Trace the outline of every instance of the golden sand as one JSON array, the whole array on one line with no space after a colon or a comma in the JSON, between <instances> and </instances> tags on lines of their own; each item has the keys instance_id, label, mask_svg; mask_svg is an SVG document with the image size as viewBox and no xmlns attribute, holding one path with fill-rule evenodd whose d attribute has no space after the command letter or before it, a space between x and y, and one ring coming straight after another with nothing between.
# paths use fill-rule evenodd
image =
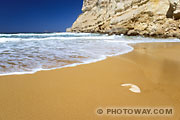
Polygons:
<instances>
[{"instance_id":1,"label":"golden sand","mask_svg":"<svg viewBox=\"0 0 180 120\"><path fill-rule=\"evenodd\" d=\"M180 47L180 43L148 43L146 44L140 44L134 45L135 49L133 52L126 54L109 58L100 62L76 66L78 67L65 68L57 70L43 71L30 75L24 75L2 76L0 78L0 120L95 120L99 119L104 120L120 119L127 120L180 120ZM114 116L96 115L96 109L100 107L166 107L173 107L175 112L173 116ZM141 89L141 93L135 93L129 90L129 88L121 86L123 84L130 84L128 83L136 85Z\"/></svg>"}]
</instances>

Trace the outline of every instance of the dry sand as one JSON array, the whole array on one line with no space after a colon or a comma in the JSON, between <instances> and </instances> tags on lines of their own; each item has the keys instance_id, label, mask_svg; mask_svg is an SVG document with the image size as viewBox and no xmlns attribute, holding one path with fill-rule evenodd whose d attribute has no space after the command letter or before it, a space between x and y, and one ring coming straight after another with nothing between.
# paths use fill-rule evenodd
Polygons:
<instances>
[{"instance_id":1,"label":"dry sand","mask_svg":"<svg viewBox=\"0 0 180 120\"><path fill-rule=\"evenodd\" d=\"M104 120L120 119L125 120L180 120L180 47L180 43L148 43L146 44L137 44L134 51L130 53L118 56L112 57L100 62L77 66L78 67L65 68L57 70L43 71L30 75L24 75L2 76L0 78L0 120L95 120L99 119ZM95 112L98 107L163 107L173 107L175 112L173 116L113 116L97 115ZM133 93L126 87L122 87L121 84L125 84L128 83L135 84L141 89L141 93Z\"/></svg>"}]
</instances>

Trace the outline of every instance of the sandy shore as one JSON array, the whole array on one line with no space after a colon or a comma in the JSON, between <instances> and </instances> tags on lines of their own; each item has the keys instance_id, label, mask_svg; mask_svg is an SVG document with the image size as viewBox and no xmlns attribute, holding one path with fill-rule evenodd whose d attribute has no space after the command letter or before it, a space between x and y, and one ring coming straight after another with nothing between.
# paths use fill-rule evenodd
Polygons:
<instances>
[{"instance_id":1,"label":"sandy shore","mask_svg":"<svg viewBox=\"0 0 180 120\"><path fill-rule=\"evenodd\" d=\"M95 120L99 119L108 120L112 119L135 120L180 120L180 66L180 43L148 43L146 44L137 44L134 51L130 53L118 56L112 57L100 62L74 67L55 70L38 72L34 74L29 75L0 76L0 119L3 120ZM100 107L104 108L108 107L173 107L175 112L173 116L112 116L98 115L94 112ZM136 84L141 89L141 93L133 93L127 87L123 87L120 85L126 83Z\"/></svg>"}]
</instances>

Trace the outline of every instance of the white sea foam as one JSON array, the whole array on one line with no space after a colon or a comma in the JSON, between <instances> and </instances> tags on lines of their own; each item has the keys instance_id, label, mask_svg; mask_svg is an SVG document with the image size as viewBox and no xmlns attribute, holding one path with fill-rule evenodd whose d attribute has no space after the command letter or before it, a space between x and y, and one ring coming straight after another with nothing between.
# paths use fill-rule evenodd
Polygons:
<instances>
[{"instance_id":1,"label":"white sea foam","mask_svg":"<svg viewBox=\"0 0 180 120\"><path fill-rule=\"evenodd\" d=\"M60 37L56 36L58 37L52 37L38 38L10 38L0 37L0 43L7 42L12 42L27 41L31 41L35 40L33 41L48 40L78 40L76 39L81 40L111 40L115 39L114 36L90 36L76 37Z\"/></svg>"},{"instance_id":2,"label":"white sea foam","mask_svg":"<svg viewBox=\"0 0 180 120\"><path fill-rule=\"evenodd\" d=\"M114 56L127 53L132 51L134 49L127 44L131 43L135 43L156 42L179 42L179 39L157 39L138 37L129 37L121 35L122 36L113 35L111 36L98 34L84 33L42 33L44 34L36 33L21 33L17 34L0 34L0 75L28 74L34 73L38 71L55 69L67 67L71 67L76 66L82 64L87 64L98 61L106 59L107 57Z\"/></svg>"}]
</instances>

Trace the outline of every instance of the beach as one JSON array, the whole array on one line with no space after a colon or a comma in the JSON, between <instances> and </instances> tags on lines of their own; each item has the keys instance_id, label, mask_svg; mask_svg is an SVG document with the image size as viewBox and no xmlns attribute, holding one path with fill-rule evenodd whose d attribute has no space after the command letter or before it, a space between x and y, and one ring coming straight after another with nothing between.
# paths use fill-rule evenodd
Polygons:
<instances>
[{"instance_id":1,"label":"beach","mask_svg":"<svg viewBox=\"0 0 180 120\"><path fill-rule=\"evenodd\" d=\"M142 43L138 44L130 44L134 47L134 51L118 56L109 57L105 60L89 64L78 65L78 66L46 71L37 72L33 74L17 75L0 76L0 119L5 120L96 120L100 119L105 120L115 119L132 120L179 120L180 118L179 112L180 112L180 68L180 43ZM160 108L168 107L172 107L175 115L165 116L116 116L96 115L96 109L100 107L104 108L109 107L162 107ZM123 84L132 84L137 85L142 92L138 93L131 92L128 87L120 86Z\"/></svg>"}]
</instances>

